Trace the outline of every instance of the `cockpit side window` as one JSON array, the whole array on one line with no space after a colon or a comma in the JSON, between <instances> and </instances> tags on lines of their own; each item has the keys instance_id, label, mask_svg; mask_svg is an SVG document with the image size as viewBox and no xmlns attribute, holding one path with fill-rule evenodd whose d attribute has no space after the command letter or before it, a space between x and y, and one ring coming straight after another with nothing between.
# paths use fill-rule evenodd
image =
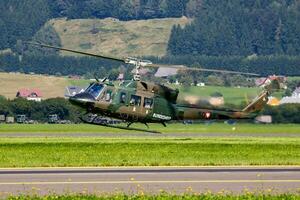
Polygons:
<instances>
[{"instance_id":1,"label":"cockpit side window","mask_svg":"<svg viewBox=\"0 0 300 200\"><path fill-rule=\"evenodd\" d=\"M130 101L130 105L135 106L141 106L141 96L133 95L131 95Z\"/></svg>"},{"instance_id":2,"label":"cockpit side window","mask_svg":"<svg viewBox=\"0 0 300 200\"><path fill-rule=\"evenodd\" d=\"M148 109L152 109L153 107L153 100L154 99L150 98L145 97L144 100L144 107Z\"/></svg>"},{"instance_id":3,"label":"cockpit side window","mask_svg":"<svg viewBox=\"0 0 300 200\"><path fill-rule=\"evenodd\" d=\"M89 88L87 88L86 92L92 95L95 99L99 96L101 91L102 91L103 87L103 86L102 84L94 83L96 84L92 84Z\"/></svg>"},{"instance_id":4,"label":"cockpit side window","mask_svg":"<svg viewBox=\"0 0 300 200\"><path fill-rule=\"evenodd\" d=\"M108 89L105 91L104 92L101 96L102 96L101 99L102 100L107 102L111 102L112 101L112 97L113 93L112 90Z\"/></svg>"},{"instance_id":5,"label":"cockpit side window","mask_svg":"<svg viewBox=\"0 0 300 200\"><path fill-rule=\"evenodd\" d=\"M127 99L126 95L127 96L125 92L121 92L120 99L120 103L125 104L126 102L126 97Z\"/></svg>"}]
</instances>

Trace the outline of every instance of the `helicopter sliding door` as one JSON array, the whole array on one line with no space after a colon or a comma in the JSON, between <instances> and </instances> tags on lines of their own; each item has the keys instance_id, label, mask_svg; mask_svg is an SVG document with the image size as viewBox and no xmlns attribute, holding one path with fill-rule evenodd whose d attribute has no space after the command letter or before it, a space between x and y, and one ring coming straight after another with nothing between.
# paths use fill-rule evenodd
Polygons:
<instances>
[{"instance_id":1,"label":"helicopter sliding door","mask_svg":"<svg viewBox=\"0 0 300 200\"><path fill-rule=\"evenodd\" d=\"M127 91L118 91L119 95L118 95L116 100L118 100L115 102L117 106L118 107L116 111L120 118L126 120L128 120L130 116L129 101L129 96Z\"/></svg>"},{"instance_id":2,"label":"helicopter sliding door","mask_svg":"<svg viewBox=\"0 0 300 200\"><path fill-rule=\"evenodd\" d=\"M122 119L134 121L144 121L144 119L148 116L152 116L152 113L154 102L153 98L146 95L141 94L129 91L119 91L118 94L118 100L117 104L119 105L117 111L117 112Z\"/></svg>"},{"instance_id":3,"label":"helicopter sliding door","mask_svg":"<svg viewBox=\"0 0 300 200\"><path fill-rule=\"evenodd\" d=\"M118 107L117 112L120 117L121 118L125 120L139 121L137 120L139 120L141 116L142 96L126 91L119 91L119 97L117 98L118 102L117 101Z\"/></svg>"},{"instance_id":4,"label":"helicopter sliding door","mask_svg":"<svg viewBox=\"0 0 300 200\"><path fill-rule=\"evenodd\" d=\"M173 114L173 110L171 106L167 100L163 98L159 97L155 97L154 101L153 114L152 116L155 121L168 121L172 119Z\"/></svg>"},{"instance_id":5,"label":"helicopter sliding door","mask_svg":"<svg viewBox=\"0 0 300 200\"><path fill-rule=\"evenodd\" d=\"M153 98L148 96L149 95L144 95L132 94L130 98L130 107L132 114L133 120L136 121L144 121L151 118L153 112L154 100Z\"/></svg>"},{"instance_id":6,"label":"helicopter sliding door","mask_svg":"<svg viewBox=\"0 0 300 200\"><path fill-rule=\"evenodd\" d=\"M130 97L129 106L131 119L134 121L139 121L140 118L143 117L142 110L142 96L135 94L131 94Z\"/></svg>"}]
</instances>

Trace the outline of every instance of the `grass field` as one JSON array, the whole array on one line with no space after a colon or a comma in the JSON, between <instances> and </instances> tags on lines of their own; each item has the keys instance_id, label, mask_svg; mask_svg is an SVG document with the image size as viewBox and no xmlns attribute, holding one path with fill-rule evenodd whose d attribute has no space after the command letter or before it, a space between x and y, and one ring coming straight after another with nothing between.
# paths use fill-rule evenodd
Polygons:
<instances>
[{"instance_id":1,"label":"grass field","mask_svg":"<svg viewBox=\"0 0 300 200\"><path fill-rule=\"evenodd\" d=\"M55 29L61 39L63 47L100 54L117 56L122 57L131 56L135 57L140 56L164 56L166 53L167 45L173 25L179 25L183 26L191 22L191 20L184 17L180 18L175 18L155 19L143 20L121 21L112 18L102 19L77 19L73 20L59 19L52 20L49 22ZM66 53L62 53L65 55L70 55Z\"/></svg>"},{"instance_id":2,"label":"grass field","mask_svg":"<svg viewBox=\"0 0 300 200\"><path fill-rule=\"evenodd\" d=\"M69 84L68 79L61 77L48 76L38 75L31 75L12 73L0 73L0 94L8 98L12 99L16 97L17 91L23 88L34 89L32 88L37 88L41 91L44 98L63 97L64 93L65 87Z\"/></svg>"},{"instance_id":3,"label":"grass field","mask_svg":"<svg viewBox=\"0 0 300 200\"><path fill-rule=\"evenodd\" d=\"M158 137L154 135L150 138L146 136L139 138L129 137L125 135L121 138L92 138L82 137L74 138L65 136L59 137L52 137L48 136L42 137L20 138L0 137L0 167L55 167L78 166L177 166L175 165L188 166L227 165L300 165L300 137L260 137L253 135L253 137L218 137L208 137L197 138L185 137L184 134L179 138L168 138ZM210 125L200 124L194 125L172 124L165 128L159 125L154 125L152 128L163 131L167 136L170 133L207 133L207 136L211 133L299 133L300 125L265 125L239 124L232 126L225 124L214 124ZM99 137L102 133L130 133L127 131L83 124L75 125L50 125L46 124L28 125L6 125L2 124L0 127L0 134L21 133L31 132L32 133L81 133L81 137L86 133L99 133ZM136 127L143 127L140 124Z\"/></svg>"},{"instance_id":4,"label":"grass field","mask_svg":"<svg viewBox=\"0 0 300 200\"><path fill-rule=\"evenodd\" d=\"M189 138L175 139L150 139L152 138L139 139L119 138L121 139L101 138L57 138L0 138L0 167L42 167L99 166L198 166L239 165L300 165L300 138L209 138L193 139Z\"/></svg>"},{"instance_id":5,"label":"grass field","mask_svg":"<svg viewBox=\"0 0 300 200\"><path fill-rule=\"evenodd\" d=\"M240 87L241 88L233 87L209 86L199 87L195 86L191 86L187 88L183 87L179 87L179 89L181 93L179 95L179 99L183 99L187 96L189 96L193 95L196 97L201 97L201 99L207 99L211 97L211 95L217 92L222 94L224 98L224 102L227 103L238 105L242 103L243 102L249 102L257 96L260 90L260 88L256 88Z\"/></svg>"},{"instance_id":6,"label":"grass field","mask_svg":"<svg viewBox=\"0 0 300 200\"><path fill-rule=\"evenodd\" d=\"M33 75L17 73L0 73L0 95L4 96L10 99L16 98L17 91L24 88L28 89L32 89L37 88L41 91L44 99L51 98L60 97L64 97L65 90L66 86L72 85L85 86L89 84L90 80L78 80L70 79L65 77L61 77L41 75Z\"/></svg>"},{"instance_id":7,"label":"grass field","mask_svg":"<svg viewBox=\"0 0 300 200\"><path fill-rule=\"evenodd\" d=\"M200 124L186 125L178 123L176 124L169 124L166 128L159 124L150 124L150 129L159 131L164 134L173 133L234 133L274 133L272 134L281 133L299 133L300 137L300 124L272 124L268 125L260 124L252 124L242 123L234 125L230 125L222 123L206 124ZM81 124L59 125L61 124L35 124L31 125L23 124L0 124L0 136L2 132L3 133L44 133L42 132L51 133L112 133L128 133L134 131L129 131L93 125ZM145 129L146 127L141 124L135 124L131 127L141 128Z\"/></svg>"},{"instance_id":8,"label":"grass field","mask_svg":"<svg viewBox=\"0 0 300 200\"><path fill-rule=\"evenodd\" d=\"M138 199L147 200L155 200L153 199L162 200L170 199L177 200L295 200L300 199L300 196L296 194L283 194L279 195L257 194L253 194L231 195L221 194L217 195L209 194L191 194L175 195L163 193L164 194L155 195L149 196L151 195L141 195L143 194L135 195L130 196L121 194L117 195L104 195L100 196L88 195L62 195L64 196L54 195L39 197L29 196L13 197L7 198L10 200L25 200L29 199L34 200L72 200L70 199L77 200L116 200L121 200L125 199L130 200L140 200Z\"/></svg>"},{"instance_id":9,"label":"grass field","mask_svg":"<svg viewBox=\"0 0 300 200\"><path fill-rule=\"evenodd\" d=\"M0 90L0 94L6 97L11 99L15 98L17 91L23 88L30 88L28 89L36 88L40 89L44 98L64 97L65 87L69 85L86 86L92 81L82 79L78 80L70 79L63 77L48 76L38 75L34 75L10 73L0 73L0 82L1 86ZM210 86L200 87L192 86L188 88L179 87L181 93L179 98L182 98L182 96L191 95L199 96L203 98L206 98L210 96L215 92L221 92L224 96L225 101L235 104L239 104L247 98L250 100L256 96L260 88L236 88L226 87Z\"/></svg>"},{"instance_id":10,"label":"grass field","mask_svg":"<svg viewBox=\"0 0 300 200\"><path fill-rule=\"evenodd\" d=\"M17 73L6 73L0 72L0 85L1 83L0 91L0 95L4 96L10 99L14 99L16 97L17 91L24 88L28 89L32 89L37 88L41 91L44 99L59 97L64 97L65 89L68 86L73 85L80 86L85 87L83 86L88 86L91 81L90 80L82 79L76 80L78 79L72 79L65 77L61 77L41 75L33 75Z\"/></svg>"},{"instance_id":11,"label":"grass field","mask_svg":"<svg viewBox=\"0 0 300 200\"><path fill-rule=\"evenodd\" d=\"M300 81L300 76L296 76L292 77L288 77L288 80L291 81Z\"/></svg>"}]
</instances>

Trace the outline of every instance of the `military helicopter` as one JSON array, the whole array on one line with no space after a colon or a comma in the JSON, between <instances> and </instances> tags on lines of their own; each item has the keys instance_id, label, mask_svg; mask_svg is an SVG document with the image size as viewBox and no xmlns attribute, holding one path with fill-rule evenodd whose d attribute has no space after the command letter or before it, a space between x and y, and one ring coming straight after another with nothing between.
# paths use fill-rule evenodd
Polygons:
<instances>
[{"instance_id":1,"label":"military helicopter","mask_svg":"<svg viewBox=\"0 0 300 200\"><path fill-rule=\"evenodd\" d=\"M99 117L107 117L122 120L127 123L127 127L111 125L106 123L97 123L98 125L131 130L137 130L149 132L157 132L146 129L137 129L129 127L134 123L143 123L148 127L147 123L159 123L166 127L166 122L184 120L206 120L219 119L223 120L234 119L250 119L255 118L262 109L268 103L268 97L275 91L285 88L285 81L284 77L276 76L271 76L265 79L261 87L263 88L260 94L250 102L247 106L240 110L223 108L212 105L205 106L200 104L186 103L182 103L178 102L179 90L168 87L164 85L141 81L141 77L140 72L141 68L171 68L180 71L192 71L211 72L231 74L238 74L254 76L260 76L257 74L223 70L196 68L192 68L181 65L174 65L154 64L150 61L131 57L123 58L118 58L100 55L38 43L34 43L28 42L27 44L79 54L117 61L135 66L135 72L133 80L128 81L124 81L118 85L106 81L107 79L100 80L96 78L96 81L90 84L85 91L69 98L71 103L87 110L87 114L94 114L92 119L88 120L81 119L85 122L94 124Z\"/></svg>"}]
</instances>

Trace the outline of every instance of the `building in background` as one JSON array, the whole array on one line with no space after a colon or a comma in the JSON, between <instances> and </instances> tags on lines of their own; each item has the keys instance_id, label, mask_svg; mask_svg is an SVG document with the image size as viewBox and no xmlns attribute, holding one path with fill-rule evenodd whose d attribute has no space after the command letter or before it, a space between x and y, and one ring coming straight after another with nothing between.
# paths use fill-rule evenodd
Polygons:
<instances>
[{"instance_id":1,"label":"building in background","mask_svg":"<svg viewBox=\"0 0 300 200\"><path fill-rule=\"evenodd\" d=\"M300 87L298 87L293 91L292 96L287 97L283 97L280 102L280 104L300 104Z\"/></svg>"},{"instance_id":2,"label":"building in background","mask_svg":"<svg viewBox=\"0 0 300 200\"><path fill-rule=\"evenodd\" d=\"M16 97L20 98L24 98L28 100L40 102L42 99L42 94L40 90L38 89L21 89L17 92Z\"/></svg>"},{"instance_id":3,"label":"building in background","mask_svg":"<svg viewBox=\"0 0 300 200\"><path fill-rule=\"evenodd\" d=\"M167 78L168 76L172 76L177 74L178 70L179 69L173 68L159 68L155 74L155 77Z\"/></svg>"}]
</instances>

